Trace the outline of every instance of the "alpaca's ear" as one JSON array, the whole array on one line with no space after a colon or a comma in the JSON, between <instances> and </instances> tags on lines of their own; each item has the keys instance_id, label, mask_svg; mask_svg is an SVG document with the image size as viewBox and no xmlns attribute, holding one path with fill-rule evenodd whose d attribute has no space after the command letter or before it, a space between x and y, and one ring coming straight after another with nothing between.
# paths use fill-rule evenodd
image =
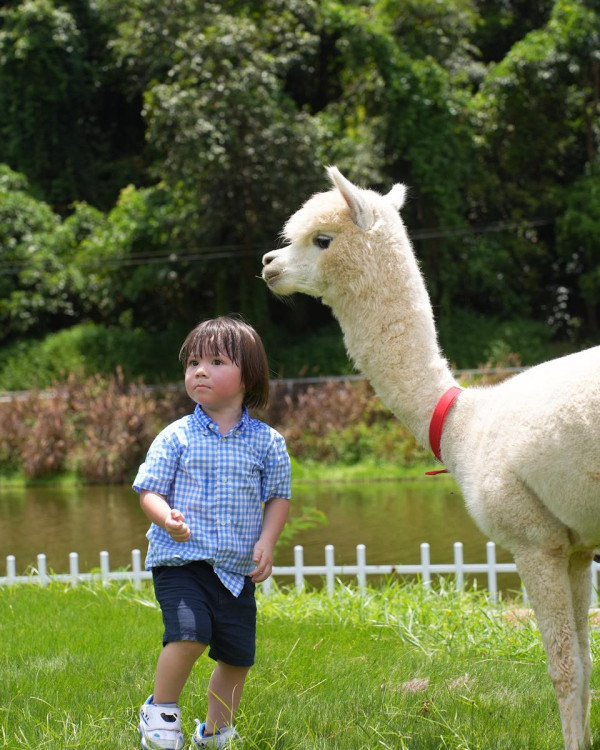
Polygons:
<instances>
[{"instance_id":1,"label":"alpaca's ear","mask_svg":"<svg viewBox=\"0 0 600 750\"><path fill-rule=\"evenodd\" d=\"M341 193L349 208L354 223L362 229L367 230L373 225L374 219L372 210L360 189L347 180L335 166L327 167L327 172L333 184Z\"/></svg>"},{"instance_id":2,"label":"alpaca's ear","mask_svg":"<svg viewBox=\"0 0 600 750\"><path fill-rule=\"evenodd\" d=\"M407 189L404 184L399 183L395 184L386 196L386 197L392 204L397 211L401 209L404 203L406 197Z\"/></svg>"}]
</instances>

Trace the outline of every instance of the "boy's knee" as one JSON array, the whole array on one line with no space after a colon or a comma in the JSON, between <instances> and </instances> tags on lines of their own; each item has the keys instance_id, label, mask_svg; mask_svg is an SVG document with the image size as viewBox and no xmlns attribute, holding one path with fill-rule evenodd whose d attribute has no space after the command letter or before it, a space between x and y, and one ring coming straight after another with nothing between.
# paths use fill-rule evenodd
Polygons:
<instances>
[{"instance_id":1,"label":"boy's knee","mask_svg":"<svg viewBox=\"0 0 600 750\"><path fill-rule=\"evenodd\" d=\"M184 656L188 659L198 659L207 648L207 644L196 641L188 640L183 640L181 641L176 641L170 642L164 647L169 649L174 653L178 653L179 655Z\"/></svg>"},{"instance_id":2,"label":"boy's knee","mask_svg":"<svg viewBox=\"0 0 600 750\"><path fill-rule=\"evenodd\" d=\"M217 665L222 672L232 676L238 676L242 678L246 677L252 666L237 666L229 664L221 660L217 660Z\"/></svg>"}]
</instances>

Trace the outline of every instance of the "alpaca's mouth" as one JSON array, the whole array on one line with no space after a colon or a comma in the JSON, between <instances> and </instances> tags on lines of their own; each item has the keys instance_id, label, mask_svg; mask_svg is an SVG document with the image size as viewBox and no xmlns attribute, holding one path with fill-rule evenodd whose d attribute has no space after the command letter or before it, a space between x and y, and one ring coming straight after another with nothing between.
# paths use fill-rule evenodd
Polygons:
<instances>
[{"instance_id":1,"label":"alpaca's mouth","mask_svg":"<svg viewBox=\"0 0 600 750\"><path fill-rule=\"evenodd\" d=\"M262 274L264 279L266 283L270 286L279 278L283 275L283 271L270 270L269 268L264 269Z\"/></svg>"}]
</instances>

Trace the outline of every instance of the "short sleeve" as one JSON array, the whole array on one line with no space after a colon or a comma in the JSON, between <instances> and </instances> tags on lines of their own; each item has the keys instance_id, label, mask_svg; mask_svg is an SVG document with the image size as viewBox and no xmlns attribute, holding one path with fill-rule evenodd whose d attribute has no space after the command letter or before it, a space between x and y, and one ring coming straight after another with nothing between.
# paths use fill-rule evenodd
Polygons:
<instances>
[{"instance_id":1,"label":"short sleeve","mask_svg":"<svg viewBox=\"0 0 600 750\"><path fill-rule=\"evenodd\" d=\"M273 440L266 455L263 473L262 498L263 504L273 497L291 499L291 463L283 436L275 431Z\"/></svg>"},{"instance_id":2,"label":"short sleeve","mask_svg":"<svg viewBox=\"0 0 600 750\"><path fill-rule=\"evenodd\" d=\"M148 451L145 461L140 467L133 483L133 489L138 492L145 490L153 491L166 496L170 494L175 476L179 463L180 447L173 433L168 430L164 430L155 438Z\"/></svg>"}]
</instances>

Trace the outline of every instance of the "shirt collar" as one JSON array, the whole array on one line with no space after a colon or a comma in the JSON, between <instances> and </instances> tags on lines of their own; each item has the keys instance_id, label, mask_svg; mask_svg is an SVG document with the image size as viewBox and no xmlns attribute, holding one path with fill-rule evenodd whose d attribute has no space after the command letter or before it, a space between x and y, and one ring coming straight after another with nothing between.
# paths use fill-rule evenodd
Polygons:
<instances>
[{"instance_id":1,"label":"shirt collar","mask_svg":"<svg viewBox=\"0 0 600 750\"><path fill-rule=\"evenodd\" d=\"M197 404L194 411L194 416L204 430L205 429L218 430L218 426L203 410L201 406ZM247 406L242 406L242 415L238 423L233 429L236 430L248 429L251 425L251 420L249 416Z\"/></svg>"}]
</instances>

